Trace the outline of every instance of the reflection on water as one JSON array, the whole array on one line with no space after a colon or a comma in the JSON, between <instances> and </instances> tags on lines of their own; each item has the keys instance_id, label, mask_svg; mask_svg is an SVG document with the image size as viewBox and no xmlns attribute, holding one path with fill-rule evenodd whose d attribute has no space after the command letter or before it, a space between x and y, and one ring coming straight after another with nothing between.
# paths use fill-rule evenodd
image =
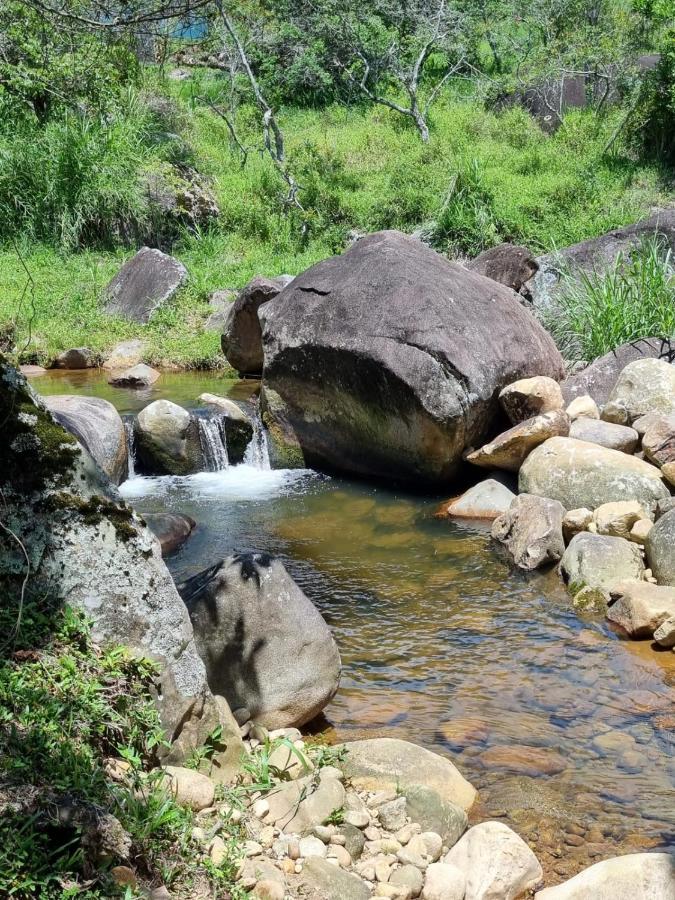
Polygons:
<instances>
[{"instance_id":1,"label":"reflection on water","mask_svg":"<svg viewBox=\"0 0 675 900\"><path fill-rule=\"evenodd\" d=\"M656 653L649 644L620 641L599 617L578 617L554 574L525 578L510 572L490 551L488 530L444 523L432 518L437 498L420 498L307 472L261 471L244 466L185 478L132 479L122 491L142 512L169 509L188 513L199 523L191 539L169 563L177 579L193 573L235 548L265 550L280 554L292 573L331 624L342 653L344 673L339 693L326 711L328 736L336 739L388 735L411 739L449 755L481 792L474 818L503 817L535 847L551 884L598 860L620 853L675 845L675 809L672 804L675 653Z\"/></svg>"}]
</instances>

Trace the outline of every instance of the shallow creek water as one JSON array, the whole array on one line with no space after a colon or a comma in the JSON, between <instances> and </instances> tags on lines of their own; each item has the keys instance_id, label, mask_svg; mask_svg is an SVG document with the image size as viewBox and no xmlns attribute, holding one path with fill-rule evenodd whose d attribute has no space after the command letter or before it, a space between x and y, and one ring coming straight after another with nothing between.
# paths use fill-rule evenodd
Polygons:
<instances>
[{"instance_id":1,"label":"shallow creek water","mask_svg":"<svg viewBox=\"0 0 675 900\"><path fill-rule=\"evenodd\" d=\"M169 510L191 514L199 525L188 542L168 563L176 579L195 572L234 549L267 550L278 554L333 628L345 669L340 688L319 726L331 740L387 735L410 739L449 756L481 793L471 819L503 818L534 846L551 884L600 859L621 853L675 845L675 740L675 653L653 651L650 642L621 641L600 617L581 617L574 611L554 572L527 578L513 573L491 550L488 529L434 520L438 500L306 471L266 471L242 466L183 478L133 478L123 486L124 496L142 512ZM137 410L153 399L165 396L190 407L203 390L242 400L250 396L255 383L231 383L210 375L164 374L152 392L119 391L108 386L101 375L70 373L34 379L34 388L45 393L87 392L111 399L123 413Z\"/></svg>"}]
</instances>

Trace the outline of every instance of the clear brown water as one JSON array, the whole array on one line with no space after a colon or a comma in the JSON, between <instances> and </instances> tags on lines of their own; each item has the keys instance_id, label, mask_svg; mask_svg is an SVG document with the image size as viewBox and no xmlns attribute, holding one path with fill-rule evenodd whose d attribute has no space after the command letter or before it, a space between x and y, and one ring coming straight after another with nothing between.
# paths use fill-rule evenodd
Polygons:
<instances>
[{"instance_id":1,"label":"clear brown water","mask_svg":"<svg viewBox=\"0 0 675 900\"><path fill-rule=\"evenodd\" d=\"M343 656L344 672L340 690L325 712L324 732L334 739L388 735L410 739L448 755L481 792L473 818L501 817L533 844L551 883L609 855L657 847L675 848L675 777L673 689L675 685L675 653L654 651L649 642L622 641L598 616L579 617L553 573L525 578L510 571L491 551L487 529L441 522L432 517L439 498L413 496L362 483L305 472L265 472L239 467L184 479L136 479L125 486L125 495L143 512L169 509L190 513L199 524L191 539L169 564L177 579L208 565L232 549L264 549L278 554L330 623ZM191 405L204 389L242 399L253 387L206 376L180 374L151 394ZM150 399L115 392L95 376L49 378L35 379L36 389L92 392L110 398L124 411L136 410Z\"/></svg>"}]
</instances>

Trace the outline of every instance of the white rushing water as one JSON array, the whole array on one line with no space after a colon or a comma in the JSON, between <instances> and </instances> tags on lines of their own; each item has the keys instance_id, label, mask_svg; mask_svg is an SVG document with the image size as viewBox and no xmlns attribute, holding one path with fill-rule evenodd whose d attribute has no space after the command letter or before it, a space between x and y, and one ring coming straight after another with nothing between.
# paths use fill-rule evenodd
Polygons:
<instances>
[{"instance_id":1,"label":"white rushing water","mask_svg":"<svg viewBox=\"0 0 675 900\"><path fill-rule=\"evenodd\" d=\"M246 450L244 458L244 464L260 470L266 471L271 469L267 433L263 425L257 410L255 414L252 418L253 424L253 436Z\"/></svg>"},{"instance_id":2,"label":"white rushing water","mask_svg":"<svg viewBox=\"0 0 675 900\"><path fill-rule=\"evenodd\" d=\"M127 451L128 473L127 477L130 479L135 477L135 439L133 423L132 421L126 420L124 423L127 445Z\"/></svg>"},{"instance_id":3,"label":"white rushing water","mask_svg":"<svg viewBox=\"0 0 675 900\"><path fill-rule=\"evenodd\" d=\"M217 472L227 469L229 464L225 433L221 417L206 418L198 417L198 422L200 442L208 472Z\"/></svg>"},{"instance_id":4,"label":"white rushing water","mask_svg":"<svg viewBox=\"0 0 675 900\"><path fill-rule=\"evenodd\" d=\"M243 463L218 472L202 472L187 476L137 476L130 478L120 486L119 490L124 499L130 501L141 501L146 498L157 498L173 496L178 501L183 497L197 500L215 498L230 501L268 499L290 493L300 482L316 475L308 470L263 470Z\"/></svg>"}]
</instances>

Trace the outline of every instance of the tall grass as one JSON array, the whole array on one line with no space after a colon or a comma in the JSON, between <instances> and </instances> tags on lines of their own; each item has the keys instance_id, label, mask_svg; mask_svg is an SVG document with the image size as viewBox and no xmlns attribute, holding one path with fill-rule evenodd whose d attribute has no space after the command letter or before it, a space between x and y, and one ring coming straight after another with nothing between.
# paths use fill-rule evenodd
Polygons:
<instances>
[{"instance_id":1,"label":"tall grass","mask_svg":"<svg viewBox=\"0 0 675 900\"><path fill-rule=\"evenodd\" d=\"M566 358L575 361L590 361L629 341L648 337L675 338L675 261L670 250L666 250L658 240L653 239L645 242L630 259L620 253L613 266L603 274L589 273L569 273L564 276L564 288L554 311L545 317L545 322Z\"/></svg>"}]
</instances>

